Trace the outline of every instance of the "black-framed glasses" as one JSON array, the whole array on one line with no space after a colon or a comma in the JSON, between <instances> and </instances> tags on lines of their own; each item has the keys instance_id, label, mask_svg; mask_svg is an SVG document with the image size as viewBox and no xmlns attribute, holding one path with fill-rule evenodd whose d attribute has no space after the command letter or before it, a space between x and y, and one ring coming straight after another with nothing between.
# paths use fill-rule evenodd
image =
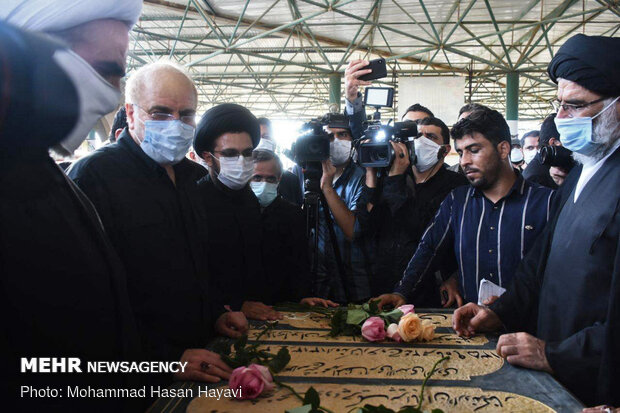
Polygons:
<instances>
[{"instance_id":1,"label":"black-framed glasses","mask_svg":"<svg viewBox=\"0 0 620 413\"><path fill-rule=\"evenodd\" d=\"M161 112L153 111L155 112L150 112L140 106L136 104L132 104L137 107L147 114L151 120L160 121L172 121L176 119L174 115L169 113ZM195 118L195 113L190 115L183 115L178 118L183 122L194 127L196 123Z\"/></svg>"},{"instance_id":2,"label":"black-framed glasses","mask_svg":"<svg viewBox=\"0 0 620 413\"><path fill-rule=\"evenodd\" d=\"M581 104L575 104L563 103L557 99L553 99L550 103L556 112L559 112L560 108L564 110L567 114L571 115L580 110L591 105L601 102L607 99L607 97L602 97L602 98L594 100L593 101Z\"/></svg>"},{"instance_id":3,"label":"black-framed glasses","mask_svg":"<svg viewBox=\"0 0 620 413\"><path fill-rule=\"evenodd\" d=\"M240 152L238 150L232 149L225 149L221 151L214 151L212 152L221 154L221 156L229 158L237 158L240 156L242 156L246 158L252 158L254 149L252 148L248 148Z\"/></svg>"}]
</instances>

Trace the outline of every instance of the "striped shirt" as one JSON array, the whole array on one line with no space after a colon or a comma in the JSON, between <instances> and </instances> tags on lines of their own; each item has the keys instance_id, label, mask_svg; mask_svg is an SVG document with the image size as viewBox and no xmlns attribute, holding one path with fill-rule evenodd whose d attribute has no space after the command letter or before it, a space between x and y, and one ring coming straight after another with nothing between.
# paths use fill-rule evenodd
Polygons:
<instances>
[{"instance_id":1,"label":"striped shirt","mask_svg":"<svg viewBox=\"0 0 620 413\"><path fill-rule=\"evenodd\" d=\"M427 228L395 291L408 299L419 280L440 268L457 267L461 288L465 301L477 302L480 282L485 279L505 288L509 286L519 263L531 247L549 219L549 207L553 193L551 189L526 181L518 174L515 183L507 195L495 203L487 199L480 190L469 185L454 189L442 203L432 222Z\"/></svg>"}]
</instances>

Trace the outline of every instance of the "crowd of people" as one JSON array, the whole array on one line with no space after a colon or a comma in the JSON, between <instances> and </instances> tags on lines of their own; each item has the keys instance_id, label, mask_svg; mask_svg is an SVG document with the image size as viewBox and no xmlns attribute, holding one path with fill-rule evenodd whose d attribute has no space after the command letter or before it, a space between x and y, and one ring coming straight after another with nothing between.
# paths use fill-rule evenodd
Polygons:
<instances>
[{"instance_id":1,"label":"crowd of people","mask_svg":"<svg viewBox=\"0 0 620 413\"><path fill-rule=\"evenodd\" d=\"M567 40L549 63L548 75L558 86L556 109L537 129L514 141L505 118L497 110L475 103L464 105L457 119L439 119L422 103L409 106L402 120L415 123L417 133L411 145L390 140L395 156L387 168L361 167L355 159L356 145L364 139L365 110L359 88L371 84L359 78L370 71L367 61L351 61L345 72L345 114L324 127L330 142L329 158L321 162L318 188L311 188L304 164L284 171L268 118L258 118L244 106L225 102L198 114L198 93L191 76L171 62L150 63L133 72L124 86L124 101L110 133L110 143L61 169L48 152L73 153L99 118L114 109L120 99L129 31L140 15L142 1L130 0L121 8L108 8L105 2L86 2L68 14L37 1L0 11L0 49L2 56L0 115L0 262L4 335L3 371L9 384L3 390L10 401L18 398L19 385L69 384L74 376L19 375L20 357L78 357L84 360L164 360L188 362L188 368L174 377L83 374L80 382L94 386L133 386L145 382L168 385L173 379L216 382L230 377L231 368L205 347L214 336L240 337L248 330L248 320L277 320L283 318L273 305L287 301L326 308L378 299L381 306L455 307L454 330L463 337L486 331L502 332L496 351L510 364L549 372L587 405L620 404L617 371L620 366L620 68L620 38L578 35ZM70 400L85 411L140 411L140 400ZM20 400L18 410L64 410L68 400ZM309 228L306 191L319 192L316 229ZM483 280L504 293L480 295ZM444 160L454 146L460 163L450 167ZM569 150L569 162L557 161Z\"/></svg>"}]
</instances>

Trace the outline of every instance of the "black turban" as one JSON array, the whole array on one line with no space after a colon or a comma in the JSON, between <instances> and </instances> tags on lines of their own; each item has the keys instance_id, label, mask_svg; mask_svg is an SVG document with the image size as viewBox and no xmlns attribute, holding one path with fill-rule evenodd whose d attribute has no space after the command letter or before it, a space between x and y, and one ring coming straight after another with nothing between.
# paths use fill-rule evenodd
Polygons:
<instances>
[{"instance_id":1,"label":"black turban","mask_svg":"<svg viewBox=\"0 0 620 413\"><path fill-rule=\"evenodd\" d=\"M205 151L212 151L215 145L215 140L226 133L235 133L246 132L250 135L254 149L260 141L260 127L257 118L245 107L235 104L221 104L212 108L205 112L197 126L193 144L196 153L201 154Z\"/></svg>"},{"instance_id":2,"label":"black turban","mask_svg":"<svg viewBox=\"0 0 620 413\"><path fill-rule=\"evenodd\" d=\"M589 90L603 96L614 97L620 95L620 38L616 38L600 36L588 36L579 34L572 37L562 45L548 66L548 73L552 81L557 83L557 79L561 78L572 81Z\"/></svg>"}]
</instances>

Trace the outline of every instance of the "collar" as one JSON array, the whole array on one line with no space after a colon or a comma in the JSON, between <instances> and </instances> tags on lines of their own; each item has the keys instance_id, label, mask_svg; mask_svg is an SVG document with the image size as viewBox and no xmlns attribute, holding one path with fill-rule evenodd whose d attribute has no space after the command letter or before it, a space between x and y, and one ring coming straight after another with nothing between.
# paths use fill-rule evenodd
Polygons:
<instances>
[{"instance_id":1,"label":"collar","mask_svg":"<svg viewBox=\"0 0 620 413\"><path fill-rule=\"evenodd\" d=\"M338 178L333 184L333 188L341 185L345 186L348 182L354 166L352 159L349 159L347 166L344 169L342 173Z\"/></svg>"},{"instance_id":2,"label":"collar","mask_svg":"<svg viewBox=\"0 0 620 413\"><path fill-rule=\"evenodd\" d=\"M147 155L144 152L136 142L134 141L127 128L125 128L117 140L119 147L123 148L128 151L134 156L138 158L144 165L144 166L153 171L164 173L166 173L165 169Z\"/></svg>"}]
</instances>

